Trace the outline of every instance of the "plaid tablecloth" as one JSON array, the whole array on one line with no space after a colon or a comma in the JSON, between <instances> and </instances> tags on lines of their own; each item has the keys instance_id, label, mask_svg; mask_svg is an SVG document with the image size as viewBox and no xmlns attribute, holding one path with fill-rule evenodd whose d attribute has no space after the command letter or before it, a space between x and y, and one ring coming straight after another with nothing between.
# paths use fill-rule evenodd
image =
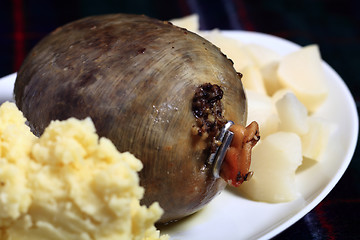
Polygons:
<instances>
[{"instance_id":1,"label":"plaid tablecloth","mask_svg":"<svg viewBox=\"0 0 360 240\"><path fill-rule=\"evenodd\" d=\"M323 59L337 71L349 87L355 99L358 107L360 96L360 1L342 0L300 0L296 1L274 0L172 0L103 0L99 1L91 0L0 0L0 77L16 71L31 48L43 37L58 26L85 16L97 14L121 12L143 14L164 20L181 17L196 12L200 17L201 29L231 29L263 32L284 38L304 46L313 43L319 44ZM349 167L340 181L325 199L309 213L291 227L274 238L276 239L360 239L360 225L358 221L360 216L360 160L359 149L357 149Z\"/></svg>"}]
</instances>

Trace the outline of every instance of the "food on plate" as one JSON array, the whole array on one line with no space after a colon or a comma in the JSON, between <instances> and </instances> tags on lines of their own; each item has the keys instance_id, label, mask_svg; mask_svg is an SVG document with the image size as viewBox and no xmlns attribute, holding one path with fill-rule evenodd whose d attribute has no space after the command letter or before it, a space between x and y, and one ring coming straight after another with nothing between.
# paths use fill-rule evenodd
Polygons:
<instances>
[{"instance_id":1,"label":"food on plate","mask_svg":"<svg viewBox=\"0 0 360 240\"><path fill-rule=\"evenodd\" d=\"M327 86L324 72L322 66L322 62L318 46L316 45L311 45L302 48L299 50L284 56L279 63L279 66L277 71L279 80L283 87L291 89L297 97L307 108L311 112L313 112L323 103L327 96L329 91Z\"/></svg>"},{"instance_id":2,"label":"food on plate","mask_svg":"<svg viewBox=\"0 0 360 240\"><path fill-rule=\"evenodd\" d=\"M276 109L279 117L279 130L284 131L297 133L299 135L303 135L309 131L308 126L308 112L306 108L296 97L293 93L287 92L280 99L275 102Z\"/></svg>"},{"instance_id":3,"label":"food on plate","mask_svg":"<svg viewBox=\"0 0 360 240\"><path fill-rule=\"evenodd\" d=\"M279 65L279 61L275 61L267 64L266 64L260 68L261 73L263 77L265 87L268 95L271 96L282 89L281 83L280 82L278 78L277 71Z\"/></svg>"},{"instance_id":4,"label":"food on plate","mask_svg":"<svg viewBox=\"0 0 360 240\"><path fill-rule=\"evenodd\" d=\"M295 182L295 172L302 162L302 155L301 142L300 138L297 134L289 132L276 132L262 139L254 149L252 156L252 162L250 170L254 172L251 181L244 182L238 189L251 199L275 203L290 201L296 199L299 195Z\"/></svg>"},{"instance_id":5,"label":"food on plate","mask_svg":"<svg viewBox=\"0 0 360 240\"><path fill-rule=\"evenodd\" d=\"M236 72L231 61L214 45L198 35L169 23L138 15L115 14L89 17L70 23L55 30L36 45L25 60L17 75L14 91L16 103L28 120L33 131L40 136L52 120L63 120L73 117L80 119L91 117L99 135L109 138L121 152L129 151L142 161L144 166L139 173L141 185L146 189L142 202L148 206L157 201L164 210L160 222L166 222L177 220L195 212L203 207L223 190L228 180L213 176L212 165L207 164L207 159L219 143L216 138L224 124L230 120L245 127L247 111L246 100L241 80L241 74ZM242 167L228 170L224 170L222 176L230 176L239 175L239 183L248 172L241 172ZM238 148L237 151L246 156L250 155L249 148ZM250 136L257 136L256 125L252 125ZM204 104L205 108L197 113L197 106ZM225 158L225 162L235 160L230 158ZM200 96L194 96L199 92Z\"/></svg>"},{"instance_id":6,"label":"food on plate","mask_svg":"<svg viewBox=\"0 0 360 240\"><path fill-rule=\"evenodd\" d=\"M249 108L247 122L250 123L255 120L259 125L259 129L262 138L278 131L279 125L279 117L275 106L272 98L266 95L259 93L255 91L246 89L246 93L248 105L248 110Z\"/></svg>"},{"instance_id":7,"label":"food on plate","mask_svg":"<svg viewBox=\"0 0 360 240\"><path fill-rule=\"evenodd\" d=\"M279 61L282 57L274 51L266 47L262 46L258 44L250 43L247 44L244 44L242 48L243 50L244 51L248 53L249 57L250 58L251 58L253 62L256 67L260 68L273 62Z\"/></svg>"},{"instance_id":8,"label":"food on plate","mask_svg":"<svg viewBox=\"0 0 360 240\"><path fill-rule=\"evenodd\" d=\"M162 22L142 16L120 14L86 18L66 25L54 31L34 48L19 72L15 87L16 102L27 117L34 132L39 136L52 119L66 119L73 116L80 118L91 117L100 135L109 137L120 151L130 151L144 163L144 170L140 172L141 185L145 187L145 195L142 203L148 206L157 200L165 211L160 222L167 222L179 219L199 210L223 190L227 182L238 187L239 191L257 201L277 202L290 201L298 196L295 184L296 169L301 163L303 157L319 160L325 151L333 125L324 122L311 116L326 98L328 90L324 82L320 56L316 45L304 48L283 57L260 45L243 43L226 36L216 29L209 32L200 32L197 15L184 19L177 19L172 22L183 28L178 28L167 22ZM214 177L206 159L222 143L215 139L220 130L229 119L239 124L231 129L237 133L225 158L221 173L223 179ZM211 108L205 107L201 111L204 115L199 115L193 103L203 101L210 103ZM253 150L254 156L252 166L249 161L251 149L259 139L258 124L262 139ZM294 77L303 61L308 68ZM245 148L235 142L250 140ZM241 76L236 70L244 74L242 80L246 89L245 95L241 82ZM199 98L196 94L204 90L206 98ZM195 32L212 42L212 44L189 31ZM251 177L251 181L240 184ZM314 86L308 86L314 80Z\"/></svg>"},{"instance_id":9,"label":"food on plate","mask_svg":"<svg viewBox=\"0 0 360 240\"><path fill-rule=\"evenodd\" d=\"M38 138L30 132L30 128L25 124L26 120L14 103L5 102L0 107L0 238L5 239L108 239L159 239L166 240L167 236L160 236L154 225L163 212L157 202L148 207L140 205L140 201L145 191L139 184L138 172L142 167L142 163L131 154L127 152L119 153L111 141L105 138L99 138L95 131L95 127L89 118L80 121L73 118L63 121L54 121L46 128L42 136Z\"/></svg>"},{"instance_id":10,"label":"food on plate","mask_svg":"<svg viewBox=\"0 0 360 240\"><path fill-rule=\"evenodd\" d=\"M273 202L283 202L295 200L299 195L297 187L295 183L296 170L304 158L320 161L328 147L329 141L337 126L325 119L310 115L308 111L291 90L285 89L281 89L275 93L272 97L250 90L245 90L248 103L248 121L256 121L259 125L260 133L262 138L252 152L252 159L249 171L254 173L251 180L239 186L238 190L243 194L256 201Z\"/></svg>"},{"instance_id":11,"label":"food on plate","mask_svg":"<svg viewBox=\"0 0 360 240\"><path fill-rule=\"evenodd\" d=\"M242 72L243 76L243 84L244 88L248 90L252 90L259 93L266 95L267 93L264 82L263 77L261 73L260 69L254 66L248 66L244 68Z\"/></svg>"},{"instance_id":12,"label":"food on plate","mask_svg":"<svg viewBox=\"0 0 360 240\"><path fill-rule=\"evenodd\" d=\"M318 46L316 44L300 48L299 50L283 56L278 55L277 53L266 47L250 43L242 43L223 34L218 29L204 33L200 32L201 35L219 47L228 57L234 61L234 68L238 71L244 74L244 83L246 79L245 71L249 71L249 69L258 69L262 75L263 84L257 83L257 90L263 92L262 86L259 88L260 85L264 85L268 95L272 96L276 92L282 89L290 89L296 96L306 107L311 114L324 102L327 97L329 90L327 86L321 57ZM249 88L253 90L254 85Z\"/></svg>"},{"instance_id":13,"label":"food on plate","mask_svg":"<svg viewBox=\"0 0 360 240\"><path fill-rule=\"evenodd\" d=\"M302 135L301 137L303 152L303 156L310 159L317 161L321 160L329 143L331 137L337 128L335 124L326 119L314 116L309 116L308 121L309 129L306 134Z\"/></svg>"},{"instance_id":14,"label":"food on plate","mask_svg":"<svg viewBox=\"0 0 360 240\"><path fill-rule=\"evenodd\" d=\"M213 30L208 32L199 32L199 34L220 48L221 51L234 62L234 67L237 71L241 72L246 66L254 64L253 59L249 57L249 54L245 51L243 49L243 44L237 40L224 36L220 30L216 29Z\"/></svg>"},{"instance_id":15,"label":"food on plate","mask_svg":"<svg viewBox=\"0 0 360 240\"><path fill-rule=\"evenodd\" d=\"M328 91L320 54L317 44L301 48L297 51L281 56L269 48L253 43L242 42L232 38L217 29L204 32L194 30L217 45L222 51L234 61L234 67L243 74L243 80L248 106L248 112L247 125L253 121L258 123L262 140L254 147L251 166L249 170L254 173L252 179L238 187L239 191L257 201L274 202L281 202L294 200L299 195L295 183L296 170L303 157L318 161L322 158L335 127L331 122L312 116L326 99ZM276 181L271 181L272 174L276 175ZM287 144L286 139L295 146ZM265 169L269 166L269 172ZM293 157L289 156L292 151Z\"/></svg>"}]
</instances>

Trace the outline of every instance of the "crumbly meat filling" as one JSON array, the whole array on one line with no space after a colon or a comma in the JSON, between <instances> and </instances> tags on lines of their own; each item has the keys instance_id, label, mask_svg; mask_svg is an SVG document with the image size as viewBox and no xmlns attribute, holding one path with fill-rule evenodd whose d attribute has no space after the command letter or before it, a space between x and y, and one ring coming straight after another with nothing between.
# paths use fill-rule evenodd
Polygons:
<instances>
[{"instance_id":1,"label":"crumbly meat filling","mask_svg":"<svg viewBox=\"0 0 360 240\"><path fill-rule=\"evenodd\" d=\"M198 87L195 92L192 103L192 112L196 119L196 124L194 124L192 131L193 135L203 136L210 139L209 143L209 147L211 152L215 152L217 147L220 143L216 142L216 138L220 132L222 127L226 124L227 120L223 117L223 106L221 100L223 96L223 92L219 85L214 84L206 83L199 86Z\"/></svg>"}]
</instances>

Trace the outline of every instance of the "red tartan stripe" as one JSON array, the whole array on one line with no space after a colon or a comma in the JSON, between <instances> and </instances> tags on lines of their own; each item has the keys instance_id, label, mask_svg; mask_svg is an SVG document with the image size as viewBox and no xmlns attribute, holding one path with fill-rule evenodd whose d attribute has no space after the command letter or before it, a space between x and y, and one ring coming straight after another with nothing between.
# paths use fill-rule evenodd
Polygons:
<instances>
[{"instance_id":1,"label":"red tartan stripe","mask_svg":"<svg viewBox=\"0 0 360 240\"><path fill-rule=\"evenodd\" d=\"M321 205L324 206L332 205L336 204L349 203L360 203L360 199L356 198L350 198L348 199L331 199L321 202Z\"/></svg>"},{"instance_id":2,"label":"red tartan stripe","mask_svg":"<svg viewBox=\"0 0 360 240\"><path fill-rule=\"evenodd\" d=\"M242 0L237 0L239 1L235 1L235 3L237 10L238 15L241 25L242 23L243 30L250 31L255 31L255 27L254 26L250 20L248 16L248 15L245 4L244 3Z\"/></svg>"},{"instance_id":3,"label":"red tartan stripe","mask_svg":"<svg viewBox=\"0 0 360 240\"><path fill-rule=\"evenodd\" d=\"M325 212L322 207L323 205L323 203L320 203L314 210L320 223L322 227L326 231L328 239L331 240L335 240L334 231L334 227L328 221Z\"/></svg>"},{"instance_id":4,"label":"red tartan stripe","mask_svg":"<svg viewBox=\"0 0 360 240\"><path fill-rule=\"evenodd\" d=\"M24 23L23 0L13 0L13 9L14 31L13 35L14 39L14 54L13 71L17 71L21 65L23 60L25 56L25 44Z\"/></svg>"},{"instance_id":5,"label":"red tartan stripe","mask_svg":"<svg viewBox=\"0 0 360 240\"><path fill-rule=\"evenodd\" d=\"M344 205L345 204L358 204L360 203L360 199L357 198L353 199L349 198L351 199L331 199L322 201L314 210L315 213L317 217L322 228L326 231L327 239L334 240L336 239L336 235L338 231L338 226L331 224L335 221L328 219L329 215L330 217L332 216L331 212L329 212L328 208L335 207L335 205L340 204Z\"/></svg>"},{"instance_id":6,"label":"red tartan stripe","mask_svg":"<svg viewBox=\"0 0 360 240\"><path fill-rule=\"evenodd\" d=\"M178 3L180 11L182 15L182 16L186 16L192 14L192 13L188 4L186 0L178 0Z\"/></svg>"}]
</instances>

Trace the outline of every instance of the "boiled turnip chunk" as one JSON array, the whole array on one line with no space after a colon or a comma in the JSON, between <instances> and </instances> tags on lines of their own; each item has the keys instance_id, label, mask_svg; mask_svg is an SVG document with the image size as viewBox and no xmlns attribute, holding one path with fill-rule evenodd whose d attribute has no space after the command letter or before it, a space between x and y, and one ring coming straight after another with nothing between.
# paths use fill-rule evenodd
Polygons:
<instances>
[{"instance_id":1,"label":"boiled turnip chunk","mask_svg":"<svg viewBox=\"0 0 360 240\"><path fill-rule=\"evenodd\" d=\"M266 136L277 131L278 129L279 119L273 102L270 97L256 92L252 90L245 89L247 99L248 107L248 111L247 124L252 123L250 122L255 121L259 124L260 134L262 138Z\"/></svg>"},{"instance_id":2,"label":"boiled turnip chunk","mask_svg":"<svg viewBox=\"0 0 360 240\"><path fill-rule=\"evenodd\" d=\"M336 125L322 118L318 117L310 116L308 119L309 129L307 133L301 137L302 144L303 148L303 156L312 159L316 161L320 161L327 148L330 138L332 134L336 129Z\"/></svg>"},{"instance_id":3,"label":"boiled turnip chunk","mask_svg":"<svg viewBox=\"0 0 360 240\"><path fill-rule=\"evenodd\" d=\"M242 81L245 89L252 90L254 91L262 94L265 95L267 94L266 91L264 83L263 78L260 71L257 67L253 66L248 66L244 68L242 73L243 75Z\"/></svg>"},{"instance_id":4,"label":"boiled turnip chunk","mask_svg":"<svg viewBox=\"0 0 360 240\"><path fill-rule=\"evenodd\" d=\"M274 61L264 65L260 68L261 73L263 77L265 87L268 95L272 96L275 92L276 92L283 88L282 87L278 78L277 71L279 64L279 62L278 61Z\"/></svg>"},{"instance_id":5,"label":"boiled turnip chunk","mask_svg":"<svg viewBox=\"0 0 360 240\"><path fill-rule=\"evenodd\" d=\"M286 131L295 133L300 135L304 134L308 132L308 112L306 108L296 97L293 93L287 91L282 98L278 100L275 104L280 121L279 126L279 131Z\"/></svg>"},{"instance_id":6,"label":"boiled turnip chunk","mask_svg":"<svg viewBox=\"0 0 360 240\"><path fill-rule=\"evenodd\" d=\"M280 82L284 87L292 90L300 101L305 105L310 112L314 112L324 101L328 94L328 88L326 79L318 46L316 45L309 45L311 46L304 47L299 50L289 54L283 57L279 64L278 70L277 71Z\"/></svg>"},{"instance_id":7,"label":"boiled turnip chunk","mask_svg":"<svg viewBox=\"0 0 360 240\"><path fill-rule=\"evenodd\" d=\"M281 57L280 56L280 55L269 48L256 44L252 43L250 44L244 44L243 49L249 53L249 54L252 58L254 63L257 67L261 67L275 61L279 61Z\"/></svg>"},{"instance_id":8,"label":"boiled turnip chunk","mask_svg":"<svg viewBox=\"0 0 360 240\"><path fill-rule=\"evenodd\" d=\"M222 52L230 59L231 59L234 64L234 68L239 72L243 72L241 71L247 66L255 65L254 64L252 57L250 56L248 52L243 50L243 43L236 39L234 39L223 34L220 30L216 29L213 30L209 32L201 32L200 35L218 47L219 47Z\"/></svg>"},{"instance_id":9,"label":"boiled turnip chunk","mask_svg":"<svg viewBox=\"0 0 360 240\"><path fill-rule=\"evenodd\" d=\"M253 177L248 181L244 183L237 189L253 200L274 203L291 201L295 199L299 196L295 181L295 171L302 162L302 152L301 141L298 135L290 132L278 132L268 136L259 142L257 146L253 149L252 158L252 162L250 170L254 172Z\"/></svg>"}]
</instances>

